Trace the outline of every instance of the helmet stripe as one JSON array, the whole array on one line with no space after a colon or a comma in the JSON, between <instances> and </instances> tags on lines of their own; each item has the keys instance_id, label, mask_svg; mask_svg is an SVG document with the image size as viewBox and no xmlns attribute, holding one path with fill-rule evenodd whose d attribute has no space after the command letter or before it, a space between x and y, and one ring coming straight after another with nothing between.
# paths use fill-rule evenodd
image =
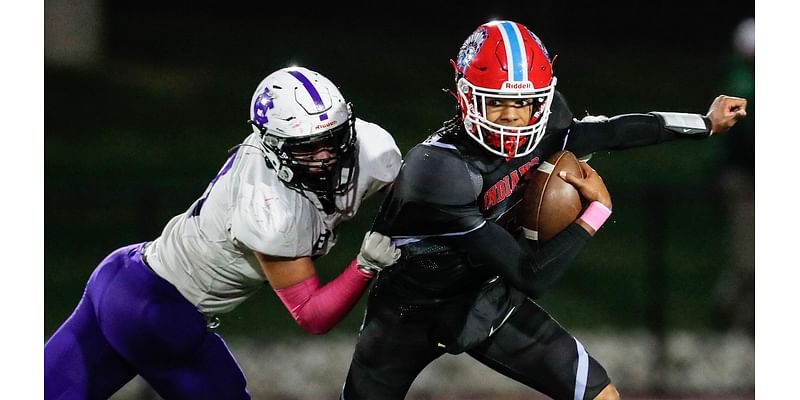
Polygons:
<instances>
[{"instance_id":1,"label":"helmet stripe","mask_svg":"<svg viewBox=\"0 0 800 400\"><path fill-rule=\"evenodd\" d=\"M527 75L527 55L524 48L521 34L518 27L515 23L508 21L501 21L500 25L504 40L507 57L507 61L509 77L508 81L524 81L528 80Z\"/></svg>"},{"instance_id":2,"label":"helmet stripe","mask_svg":"<svg viewBox=\"0 0 800 400\"><path fill-rule=\"evenodd\" d=\"M324 103L319 93L316 88L307 77L300 72L301 71L286 71L301 82L311 97L311 98L316 106L318 111L324 111L325 107ZM320 122L328 119L327 113L322 113L320 116Z\"/></svg>"},{"instance_id":3,"label":"helmet stripe","mask_svg":"<svg viewBox=\"0 0 800 400\"><path fill-rule=\"evenodd\" d=\"M498 24L500 27L500 32L503 36L503 43L506 49L506 59L508 67L508 81L528 81L528 60L522 40L522 35L517 24L510 21L502 21Z\"/></svg>"}]
</instances>

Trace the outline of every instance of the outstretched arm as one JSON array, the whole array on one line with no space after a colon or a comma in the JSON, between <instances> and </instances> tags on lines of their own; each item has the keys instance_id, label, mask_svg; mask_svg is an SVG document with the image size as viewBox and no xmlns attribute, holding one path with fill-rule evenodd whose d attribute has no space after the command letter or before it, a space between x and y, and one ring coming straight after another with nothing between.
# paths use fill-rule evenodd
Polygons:
<instances>
[{"instance_id":1,"label":"outstretched arm","mask_svg":"<svg viewBox=\"0 0 800 400\"><path fill-rule=\"evenodd\" d=\"M660 112L653 112L645 114L626 114L608 118L601 116L589 116L580 121L575 121L570 128L565 148L580 157L602 150L616 150L649 145L682 138L702 138L727 132L739 120L746 116L746 99L722 95L713 101L706 115L686 113Z\"/></svg>"},{"instance_id":2,"label":"outstretched arm","mask_svg":"<svg viewBox=\"0 0 800 400\"><path fill-rule=\"evenodd\" d=\"M358 255L339 276L322 286L317 276L313 262L310 257L288 258L270 256L256 252L256 256L271 286L295 320L303 329L312 334L322 334L327 332L343 319L357 301L374 275L383 268L392 264L396 261L400 253L390 242L389 238L376 232L367 232Z\"/></svg>"}]
</instances>

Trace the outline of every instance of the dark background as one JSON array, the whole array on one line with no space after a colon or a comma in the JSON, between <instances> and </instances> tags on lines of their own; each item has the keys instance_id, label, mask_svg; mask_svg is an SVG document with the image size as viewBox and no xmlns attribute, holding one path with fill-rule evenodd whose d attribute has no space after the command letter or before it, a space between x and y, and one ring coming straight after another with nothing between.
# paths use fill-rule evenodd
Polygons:
<instances>
[{"instance_id":1,"label":"dark background","mask_svg":"<svg viewBox=\"0 0 800 400\"><path fill-rule=\"evenodd\" d=\"M294 64L317 70L339 85L360 118L380 124L394 135L403 153L426 136L455 112L453 99L441 89L452 86L453 72L448 60L455 57L462 42L478 25L491 19L513 19L526 25L540 37L555 60L558 88L566 95L577 118L587 113L608 115L659 110L705 113L714 97L726 90L726 79L735 60L730 37L740 20L754 15L754 3L653 1L632 6L559 2L449 3L342 4L219 2L158 2L98 1L98 47L90 61L76 64L45 58L45 338L49 337L77 303L88 275L106 254L122 245L156 238L169 218L183 211L202 193L225 159L227 151L250 132L247 124L249 101L258 82L273 70ZM720 170L726 168L729 140L753 134L738 128L730 136L701 141L683 141L624 152L596 154L591 164L602 174L614 197L615 213L560 285L540 301L567 328L613 330L645 327L656 330L687 329L706 332L717 328L713 315L714 285L730 259L723 240L728 227L718 183ZM262 337L266 340L301 333L268 287L222 319L221 332ZM352 258L382 199L369 199L356 219L342 228L338 247L316 263L323 281L334 277ZM363 301L334 332L350 335L356 333L363 309ZM60 33L51 25L69 17L46 9L45 38Z\"/></svg>"}]
</instances>

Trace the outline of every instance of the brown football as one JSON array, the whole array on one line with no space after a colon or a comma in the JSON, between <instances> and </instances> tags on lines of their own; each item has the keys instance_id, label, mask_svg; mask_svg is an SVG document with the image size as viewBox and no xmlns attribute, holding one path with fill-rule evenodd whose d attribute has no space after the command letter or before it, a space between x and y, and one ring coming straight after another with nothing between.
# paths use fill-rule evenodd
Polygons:
<instances>
[{"instance_id":1,"label":"brown football","mask_svg":"<svg viewBox=\"0 0 800 400\"><path fill-rule=\"evenodd\" d=\"M575 155L569 151L563 150L554 154L534 171L530 182L525 190L523 202L522 225L525 229L523 231L526 238L542 242L550 239L560 232L577 219L582 209L582 202L578 191L571 185L558 176L559 172L564 171L584 178L583 172Z\"/></svg>"}]
</instances>

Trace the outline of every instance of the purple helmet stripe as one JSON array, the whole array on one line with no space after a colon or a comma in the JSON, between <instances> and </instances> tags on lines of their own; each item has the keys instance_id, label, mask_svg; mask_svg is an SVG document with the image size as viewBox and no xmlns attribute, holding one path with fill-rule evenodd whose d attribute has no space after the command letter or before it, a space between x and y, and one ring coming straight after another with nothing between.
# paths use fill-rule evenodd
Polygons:
<instances>
[{"instance_id":1,"label":"purple helmet stripe","mask_svg":"<svg viewBox=\"0 0 800 400\"><path fill-rule=\"evenodd\" d=\"M315 86L314 86L308 78L299 71L288 71L289 75L290 74L300 81L308 92L317 107L318 111L322 111L326 108L321 97ZM328 119L327 113L320 114L320 122Z\"/></svg>"}]
</instances>

